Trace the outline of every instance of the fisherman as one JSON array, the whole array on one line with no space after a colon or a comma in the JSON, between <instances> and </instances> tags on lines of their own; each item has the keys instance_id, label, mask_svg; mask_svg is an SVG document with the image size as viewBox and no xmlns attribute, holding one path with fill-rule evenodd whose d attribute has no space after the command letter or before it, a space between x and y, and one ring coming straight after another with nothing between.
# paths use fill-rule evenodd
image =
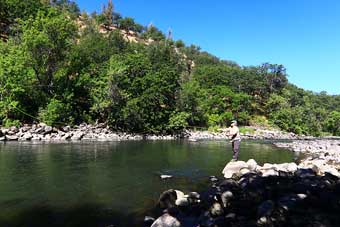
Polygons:
<instances>
[{"instance_id":1,"label":"fisherman","mask_svg":"<svg viewBox=\"0 0 340 227\"><path fill-rule=\"evenodd\" d=\"M228 135L231 139L233 154L233 156L232 161L236 161L238 160L239 150L240 146L241 138L240 134L239 129L237 126L237 122L238 121L235 120L231 121L231 125L228 129L227 132L228 130L227 137Z\"/></svg>"}]
</instances>

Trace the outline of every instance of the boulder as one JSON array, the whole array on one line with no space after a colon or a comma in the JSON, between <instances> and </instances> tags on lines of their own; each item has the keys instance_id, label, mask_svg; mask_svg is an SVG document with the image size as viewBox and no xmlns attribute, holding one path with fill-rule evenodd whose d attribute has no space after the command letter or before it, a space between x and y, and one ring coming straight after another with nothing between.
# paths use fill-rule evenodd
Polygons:
<instances>
[{"instance_id":1,"label":"boulder","mask_svg":"<svg viewBox=\"0 0 340 227\"><path fill-rule=\"evenodd\" d=\"M181 198L177 198L175 202L175 205L180 207L184 207L189 205L189 201L187 197L179 197Z\"/></svg>"},{"instance_id":2,"label":"boulder","mask_svg":"<svg viewBox=\"0 0 340 227\"><path fill-rule=\"evenodd\" d=\"M168 189L170 190L165 191L160 195L159 200L159 204L161 208L166 209L173 207L176 205L177 195L176 191L172 189Z\"/></svg>"},{"instance_id":3,"label":"boulder","mask_svg":"<svg viewBox=\"0 0 340 227\"><path fill-rule=\"evenodd\" d=\"M19 137L15 135L6 135L5 137L7 141L14 141L19 139Z\"/></svg>"},{"instance_id":4,"label":"boulder","mask_svg":"<svg viewBox=\"0 0 340 227\"><path fill-rule=\"evenodd\" d=\"M296 163L288 163L287 167L287 171L293 173L295 173L297 171L298 167Z\"/></svg>"},{"instance_id":5,"label":"boulder","mask_svg":"<svg viewBox=\"0 0 340 227\"><path fill-rule=\"evenodd\" d=\"M152 227L180 227L181 225L181 224L176 218L172 216L167 213L165 213L157 219L156 220L151 226Z\"/></svg>"},{"instance_id":6,"label":"boulder","mask_svg":"<svg viewBox=\"0 0 340 227\"><path fill-rule=\"evenodd\" d=\"M261 169L262 176L265 177L274 176L278 176L279 174L279 172L274 169L263 169L262 171Z\"/></svg>"},{"instance_id":7,"label":"boulder","mask_svg":"<svg viewBox=\"0 0 340 227\"><path fill-rule=\"evenodd\" d=\"M234 174L238 174L240 170L244 168L248 168L248 166L246 162L242 161L236 161L234 162L229 162L225 167L222 172L223 173L225 178L232 178Z\"/></svg>"},{"instance_id":8,"label":"boulder","mask_svg":"<svg viewBox=\"0 0 340 227\"><path fill-rule=\"evenodd\" d=\"M53 128L50 126L45 126L44 129L44 134L49 134L53 132Z\"/></svg>"},{"instance_id":9,"label":"boulder","mask_svg":"<svg viewBox=\"0 0 340 227\"><path fill-rule=\"evenodd\" d=\"M72 136L72 134L70 133L65 133L62 137L61 135L61 140L67 140L71 138Z\"/></svg>"},{"instance_id":10,"label":"boulder","mask_svg":"<svg viewBox=\"0 0 340 227\"><path fill-rule=\"evenodd\" d=\"M230 201L232 200L234 196L232 192L230 191L226 191L222 193L221 196L222 203L224 208L226 208L230 205Z\"/></svg>"},{"instance_id":11,"label":"boulder","mask_svg":"<svg viewBox=\"0 0 340 227\"><path fill-rule=\"evenodd\" d=\"M188 200L190 204L197 204L201 202L201 197L199 193L195 192L190 192L187 197L188 197Z\"/></svg>"},{"instance_id":12,"label":"boulder","mask_svg":"<svg viewBox=\"0 0 340 227\"><path fill-rule=\"evenodd\" d=\"M1 136L0 139L0 141L5 141L6 139L6 137L5 136Z\"/></svg>"},{"instance_id":13,"label":"boulder","mask_svg":"<svg viewBox=\"0 0 340 227\"><path fill-rule=\"evenodd\" d=\"M248 169L251 171L255 171L257 167L257 163L254 159L250 159L247 161Z\"/></svg>"},{"instance_id":14,"label":"boulder","mask_svg":"<svg viewBox=\"0 0 340 227\"><path fill-rule=\"evenodd\" d=\"M71 140L81 140L84 135L84 133L82 132L75 132L71 138Z\"/></svg>"},{"instance_id":15,"label":"boulder","mask_svg":"<svg viewBox=\"0 0 340 227\"><path fill-rule=\"evenodd\" d=\"M214 216L214 217L223 215L224 211L222 207L219 203L215 203L211 206L210 211L209 209L211 215Z\"/></svg>"},{"instance_id":16,"label":"boulder","mask_svg":"<svg viewBox=\"0 0 340 227\"><path fill-rule=\"evenodd\" d=\"M322 169L322 173L328 173L339 178L340 178L340 174L338 170L337 170L333 167L327 165L327 166Z\"/></svg>"},{"instance_id":17,"label":"boulder","mask_svg":"<svg viewBox=\"0 0 340 227\"><path fill-rule=\"evenodd\" d=\"M242 176L247 174L251 172L248 168L242 168L239 172L240 175Z\"/></svg>"},{"instance_id":18,"label":"boulder","mask_svg":"<svg viewBox=\"0 0 340 227\"><path fill-rule=\"evenodd\" d=\"M24 135L22 137L23 140L30 140L34 137L33 136L30 132L28 132L24 133Z\"/></svg>"},{"instance_id":19,"label":"boulder","mask_svg":"<svg viewBox=\"0 0 340 227\"><path fill-rule=\"evenodd\" d=\"M71 131L71 127L69 126L66 126L62 127L61 131L62 129L62 131L67 133L67 132Z\"/></svg>"},{"instance_id":20,"label":"boulder","mask_svg":"<svg viewBox=\"0 0 340 227\"><path fill-rule=\"evenodd\" d=\"M40 134L44 132L44 127L38 126L34 131L35 134Z\"/></svg>"},{"instance_id":21,"label":"boulder","mask_svg":"<svg viewBox=\"0 0 340 227\"><path fill-rule=\"evenodd\" d=\"M11 126L8 131L7 134L9 135L13 135L19 132L19 131L18 127L14 126Z\"/></svg>"}]
</instances>

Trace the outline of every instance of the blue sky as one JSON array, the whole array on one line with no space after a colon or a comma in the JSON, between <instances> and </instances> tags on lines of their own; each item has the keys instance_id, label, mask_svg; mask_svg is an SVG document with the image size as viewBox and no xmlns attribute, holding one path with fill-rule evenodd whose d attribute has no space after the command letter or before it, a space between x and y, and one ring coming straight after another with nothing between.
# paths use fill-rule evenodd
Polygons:
<instances>
[{"instance_id":1,"label":"blue sky","mask_svg":"<svg viewBox=\"0 0 340 227\"><path fill-rule=\"evenodd\" d=\"M181 39L187 44L194 44L199 46L204 50L221 58L235 61L241 65L257 65L266 62L282 64L287 68L288 78L290 82L305 89L317 92L325 91L329 94L340 94L340 0L334 0L199 0L113 0L116 10L124 16L133 17L138 22L144 25L152 23L164 32L171 28L174 39ZM90 12L96 11L100 13L102 5L108 0L76 0L81 9Z\"/></svg>"}]
</instances>

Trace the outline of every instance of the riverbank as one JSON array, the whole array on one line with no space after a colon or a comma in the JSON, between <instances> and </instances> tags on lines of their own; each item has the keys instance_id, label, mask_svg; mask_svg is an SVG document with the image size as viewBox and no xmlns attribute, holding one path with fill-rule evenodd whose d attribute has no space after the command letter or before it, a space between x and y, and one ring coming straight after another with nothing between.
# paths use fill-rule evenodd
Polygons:
<instances>
[{"instance_id":1,"label":"riverbank","mask_svg":"<svg viewBox=\"0 0 340 227\"><path fill-rule=\"evenodd\" d=\"M295 164L270 166L269 165L257 166L253 159L246 162L239 162L229 163L224 170L224 175L233 172L232 178L220 179L211 176L209 188L202 193L192 192L185 194L179 191L169 190L162 193L159 199L159 206L165 213L155 220L149 217L145 218L145 226L158 227L181 227L198 226L202 227L251 226L339 226L340 222L340 182L339 178L327 172L322 176L311 169L301 168Z\"/></svg>"},{"instance_id":2,"label":"riverbank","mask_svg":"<svg viewBox=\"0 0 340 227\"><path fill-rule=\"evenodd\" d=\"M339 226L340 222L340 174L338 170L325 162L306 160L298 164L294 163L272 164L267 163L262 166L257 165L256 161L251 159L246 162L242 161L229 162L222 171L224 178L210 177L210 184L206 190L200 193L192 192L185 194L180 191L171 189L162 193L159 199L158 207L163 210L163 215L156 219L145 217L145 226L158 227L181 227L198 226L202 227L249 226Z\"/></svg>"},{"instance_id":3,"label":"riverbank","mask_svg":"<svg viewBox=\"0 0 340 227\"><path fill-rule=\"evenodd\" d=\"M46 125L47 124L39 123L41 124L25 125L21 127L0 128L0 141L78 141L82 140L87 141L115 141L138 140L172 140L182 138L192 141L205 140L223 140L228 139L224 133L220 132L185 130L179 134L169 135L137 134L112 131L106 124L82 124L73 127L67 126L57 128ZM242 138L247 139L261 139L282 140L305 139L310 139L313 137L299 136L293 133L284 132L276 129L267 129L251 127L244 127L244 132L241 133Z\"/></svg>"}]
</instances>

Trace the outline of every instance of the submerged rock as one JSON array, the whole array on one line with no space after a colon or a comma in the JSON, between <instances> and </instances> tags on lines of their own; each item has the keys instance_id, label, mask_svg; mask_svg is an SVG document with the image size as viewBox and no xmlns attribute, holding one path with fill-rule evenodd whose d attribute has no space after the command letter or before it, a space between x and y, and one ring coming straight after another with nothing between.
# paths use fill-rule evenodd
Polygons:
<instances>
[{"instance_id":1,"label":"submerged rock","mask_svg":"<svg viewBox=\"0 0 340 227\"><path fill-rule=\"evenodd\" d=\"M156 220L151 226L152 227L181 227L181 223L174 217L166 213L164 214L158 218Z\"/></svg>"}]
</instances>

